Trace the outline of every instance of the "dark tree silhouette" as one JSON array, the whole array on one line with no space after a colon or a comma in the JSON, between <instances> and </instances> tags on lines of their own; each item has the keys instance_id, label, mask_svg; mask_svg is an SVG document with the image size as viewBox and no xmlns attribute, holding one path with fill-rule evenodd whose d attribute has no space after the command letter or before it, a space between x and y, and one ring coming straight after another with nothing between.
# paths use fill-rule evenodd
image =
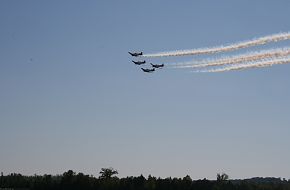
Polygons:
<instances>
[{"instance_id":1,"label":"dark tree silhouette","mask_svg":"<svg viewBox=\"0 0 290 190\"><path fill-rule=\"evenodd\" d=\"M118 174L118 171L112 168L102 168L100 172L98 173L101 174L100 179L109 179L114 175Z\"/></svg>"},{"instance_id":2,"label":"dark tree silhouette","mask_svg":"<svg viewBox=\"0 0 290 190\"><path fill-rule=\"evenodd\" d=\"M217 181L220 182L225 181L229 179L229 176L228 175L224 173L220 174L218 172L217 177Z\"/></svg>"},{"instance_id":3,"label":"dark tree silhouette","mask_svg":"<svg viewBox=\"0 0 290 190\"><path fill-rule=\"evenodd\" d=\"M91 175L86 175L82 173L77 174L71 170L65 172L61 175L43 175L25 176L13 173L8 175L0 175L0 189L15 189L38 190L116 190L290 190L290 179L289 181L278 178L254 178L242 180L229 180L228 174L217 174L217 180L209 180L205 179L201 180L192 180L189 175L182 178L171 177L163 179L159 177L159 178L149 175L147 179L142 175L135 177L132 176L123 178L112 177L118 173L118 172L112 168L102 168L100 174L102 175L98 178Z\"/></svg>"}]
</instances>

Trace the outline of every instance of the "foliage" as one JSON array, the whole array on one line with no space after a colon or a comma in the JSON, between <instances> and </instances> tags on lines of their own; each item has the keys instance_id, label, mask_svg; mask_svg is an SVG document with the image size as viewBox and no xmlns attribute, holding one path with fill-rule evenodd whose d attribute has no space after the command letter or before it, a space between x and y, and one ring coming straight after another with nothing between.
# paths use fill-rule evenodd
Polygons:
<instances>
[{"instance_id":1,"label":"foliage","mask_svg":"<svg viewBox=\"0 0 290 190\"><path fill-rule=\"evenodd\" d=\"M108 179L112 177L114 175L118 174L118 171L113 169L114 168L102 168L100 172L99 173L101 174L100 178L103 179Z\"/></svg>"},{"instance_id":2,"label":"foliage","mask_svg":"<svg viewBox=\"0 0 290 190\"><path fill-rule=\"evenodd\" d=\"M244 180L229 180L228 175L218 174L217 176L217 180L209 180L205 179L201 180L192 180L190 176L188 175L182 178L171 178L171 177L163 179L154 177L150 175L146 178L142 175L135 177L117 178L119 177L112 177L117 174L116 170L109 168L110 170L102 169L100 173L101 175L99 178L81 173L76 173L71 170L65 172L61 175L45 175L41 176L37 175L31 176L24 176L20 174L0 175L0 189L10 188L15 189L17 188L35 190L74 190L78 189L91 190L290 190L290 181L284 180L277 178L255 178Z\"/></svg>"},{"instance_id":3,"label":"foliage","mask_svg":"<svg viewBox=\"0 0 290 190\"><path fill-rule=\"evenodd\" d=\"M229 176L228 175L224 173L220 174L218 172L217 177L217 181L221 182L225 181L229 179Z\"/></svg>"}]
</instances>

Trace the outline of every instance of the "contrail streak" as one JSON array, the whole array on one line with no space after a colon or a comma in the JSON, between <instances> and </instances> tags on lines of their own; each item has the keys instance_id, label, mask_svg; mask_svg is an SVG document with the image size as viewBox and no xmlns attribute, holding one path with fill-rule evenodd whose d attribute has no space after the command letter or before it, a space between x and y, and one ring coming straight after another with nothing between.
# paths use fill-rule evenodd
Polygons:
<instances>
[{"instance_id":1,"label":"contrail streak","mask_svg":"<svg viewBox=\"0 0 290 190\"><path fill-rule=\"evenodd\" d=\"M281 48L279 49L267 50L256 52L252 52L235 56L228 57L224 57L219 59L205 60L200 61L198 65L196 61L184 63L177 63L171 67L176 68L198 68L214 66L220 66L230 64L236 64L244 62L255 61L268 58L278 58L285 57L290 55L290 48Z\"/></svg>"},{"instance_id":2,"label":"contrail streak","mask_svg":"<svg viewBox=\"0 0 290 190\"><path fill-rule=\"evenodd\" d=\"M228 71L239 70L253 68L268 67L274 65L281 64L285 64L290 63L290 57L286 57L288 58L272 59L261 61L251 63L247 63L243 64L229 66L222 68L208 70L204 70L194 71L195 72L215 73L216 72L224 72Z\"/></svg>"},{"instance_id":3,"label":"contrail streak","mask_svg":"<svg viewBox=\"0 0 290 190\"><path fill-rule=\"evenodd\" d=\"M290 33L288 32L286 33L281 33L262 37L247 41L241 42L236 43L224 46L213 47L209 48L204 48L189 50L182 50L178 51L164 52L149 54L144 54L143 57L156 57L175 56L195 55L202 54L211 54L215 53L231 51L235 50L252 46L260 45L268 43L273 42L281 41L290 39Z\"/></svg>"}]
</instances>

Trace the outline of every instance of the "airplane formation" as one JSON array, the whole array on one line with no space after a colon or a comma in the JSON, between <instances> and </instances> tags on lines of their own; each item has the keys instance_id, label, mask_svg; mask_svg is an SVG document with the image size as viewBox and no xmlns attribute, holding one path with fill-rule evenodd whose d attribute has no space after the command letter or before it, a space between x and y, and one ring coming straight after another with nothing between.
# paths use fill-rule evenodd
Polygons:
<instances>
[{"instance_id":1,"label":"airplane formation","mask_svg":"<svg viewBox=\"0 0 290 190\"><path fill-rule=\"evenodd\" d=\"M152 68L141 68L143 72L150 73L154 72L156 70L154 69L159 69L165 66L163 65L165 64L154 64L150 63L150 64ZM127 52L133 57L138 57L143 55L143 52ZM146 64L146 60L140 61L136 61L132 60L132 62L136 65L141 65Z\"/></svg>"}]
</instances>

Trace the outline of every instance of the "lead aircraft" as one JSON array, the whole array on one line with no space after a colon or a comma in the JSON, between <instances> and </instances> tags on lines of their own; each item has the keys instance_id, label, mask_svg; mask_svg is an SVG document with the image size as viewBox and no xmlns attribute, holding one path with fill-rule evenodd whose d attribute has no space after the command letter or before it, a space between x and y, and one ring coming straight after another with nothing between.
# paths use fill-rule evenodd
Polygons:
<instances>
[{"instance_id":1,"label":"lead aircraft","mask_svg":"<svg viewBox=\"0 0 290 190\"><path fill-rule=\"evenodd\" d=\"M137 57L143 55L143 52L135 52L131 53L133 52L127 52L132 56Z\"/></svg>"}]
</instances>

